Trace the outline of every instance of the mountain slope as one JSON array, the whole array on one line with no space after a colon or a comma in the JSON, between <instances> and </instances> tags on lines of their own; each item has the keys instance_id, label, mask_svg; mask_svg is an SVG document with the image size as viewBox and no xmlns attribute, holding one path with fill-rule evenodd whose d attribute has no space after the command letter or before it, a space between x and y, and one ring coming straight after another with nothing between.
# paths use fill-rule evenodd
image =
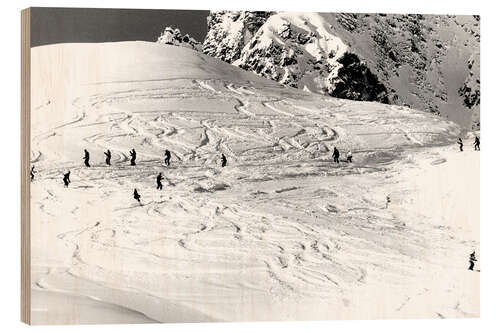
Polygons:
<instances>
[{"instance_id":1,"label":"mountain slope","mask_svg":"<svg viewBox=\"0 0 500 333\"><path fill-rule=\"evenodd\" d=\"M210 321L402 318L479 316L478 274L464 269L467 251L478 246L476 232L478 227L477 152L457 153L453 144L461 128L435 115L399 106L332 98L287 87L188 48L141 42L88 44L61 44L32 48L32 132L32 161L37 173L32 185L32 249L34 304L47 304L50 294L64 294L60 299L78 298L55 314L42 306L31 309L39 323L74 323L80 320L82 297L92 299L92 310L102 303L103 316L111 303L134 311L129 321L151 319L164 322L181 321ZM343 158L349 148L354 154L354 163L332 164L332 147L339 147ZM163 165L164 149L172 151L172 166ZM90 152L90 169L82 165L83 148ZM71 169L71 182L68 188L63 187L62 174ZM129 150L137 150L137 167L130 166ZM162 171L164 190L156 190L155 178ZM111 167L104 164L105 149L112 150ZM140 192L142 205L137 204L132 195L134 188ZM221 152L228 157L228 167L220 168ZM434 176L444 169L447 176L436 182ZM384 299L375 308L372 299ZM99 316L88 316L99 323Z\"/></svg>"},{"instance_id":2,"label":"mountain slope","mask_svg":"<svg viewBox=\"0 0 500 333\"><path fill-rule=\"evenodd\" d=\"M478 89L472 88L479 97L479 16L473 16L358 14L328 13L275 13L261 14L254 20L251 12L211 12L208 22L237 22L241 28L241 17L246 18L246 25L253 21L259 29L253 32L248 29L243 33L233 33L242 30L230 24L209 24L209 31L203 45L204 52L240 67L292 87L349 99L377 101L399 105L407 105L413 108L441 114L467 128L478 126L479 108L471 107L464 84L470 86L470 76ZM472 57L476 58L474 66L469 67L468 61Z\"/></svg>"}]
</instances>

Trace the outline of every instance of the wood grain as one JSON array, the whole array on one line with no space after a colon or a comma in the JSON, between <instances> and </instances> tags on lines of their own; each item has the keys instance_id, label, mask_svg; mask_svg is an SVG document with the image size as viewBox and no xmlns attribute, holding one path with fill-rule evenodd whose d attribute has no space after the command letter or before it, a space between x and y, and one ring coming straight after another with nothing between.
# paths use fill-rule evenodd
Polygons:
<instances>
[{"instance_id":1,"label":"wood grain","mask_svg":"<svg viewBox=\"0 0 500 333\"><path fill-rule=\"evenodd\" d=\"M30 169L30 130L31 126L30 121L30 63L31 59L30 40L30 8L21 11L21 111L21 321L27 324L31 324L31 296L30 289L31 282L30 265L31 267L30 240L30 179L29 175Z\"/></svg>"}]
</instances>

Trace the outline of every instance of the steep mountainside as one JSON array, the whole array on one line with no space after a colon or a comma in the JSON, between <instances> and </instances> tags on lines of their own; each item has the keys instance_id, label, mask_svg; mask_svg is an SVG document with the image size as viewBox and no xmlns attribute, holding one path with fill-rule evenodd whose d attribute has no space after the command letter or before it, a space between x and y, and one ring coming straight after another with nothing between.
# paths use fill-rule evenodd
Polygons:
<instances>
[{"instance_id":1,"label":"steep mountainside","mask_svg":"<svg viewBox=\"0 0 500 333\"><path fill-rule=\"evenodd\" d=\"M249 12L227 11L220 11L207 17L208 31L207 36L203 45L203 52L208 55L215 57L227 62L231 63L240 58L242 49L250 40L265 22L274 13L270 12Z\"/></svg>"},{"instance_id":2,"label":"steep mountainside","mask_svg":"<svg viewBox=\"0 0 500 333\"><path fill-rule=\"evenodd\" d=\"M401 105L442 114L468 128L479 126L479 51L480 33L479 16L412 15L313 13L227 12L211 12L208 18L208 33L203 45L203 52L288 86L348 99L373 101Z\"/></svg>"}]
</instances>

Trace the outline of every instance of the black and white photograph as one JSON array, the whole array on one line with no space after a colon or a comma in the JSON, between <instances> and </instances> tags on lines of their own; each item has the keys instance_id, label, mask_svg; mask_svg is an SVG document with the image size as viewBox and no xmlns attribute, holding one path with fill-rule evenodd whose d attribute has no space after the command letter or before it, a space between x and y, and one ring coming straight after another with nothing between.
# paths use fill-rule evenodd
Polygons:
<instances>
[{"instance_id":1,"label":"black and white photograph","mask_svg":"<svg viewBox=\"0 0 500 333\"><path fill-rule=\"evenodd\" d=\"M23 11L26 67L23 173L24 236L29 238L24 261L24 321L36 325L341 320L479 318L480 312L481 245L480 240L480 157L481 153L480 74L481 17L477 14L405 14L287 11L210 10L208 2L205 10L65 8L32 7Z\"/></svg>"}]
</instances>

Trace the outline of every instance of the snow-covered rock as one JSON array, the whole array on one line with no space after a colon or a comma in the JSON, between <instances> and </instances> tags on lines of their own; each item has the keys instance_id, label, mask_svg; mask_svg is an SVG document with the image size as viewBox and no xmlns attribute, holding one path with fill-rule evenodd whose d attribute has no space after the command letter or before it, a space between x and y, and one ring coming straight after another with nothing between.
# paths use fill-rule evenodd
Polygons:
<instances>
[{"instance_id":1,"label":"snow-covered rock","mask_svg":"<svg viewBox=\"0 0 500 333\"><path fill-rule=\"evenodd\" d=\"M459 91L460 96L463 96L463 101L464 105L472 111L472 129L479 129L480 125L479 109L480 107L480 77L479 64L480 60L479 53L476 53L471 56L468 61L469 74L466 80L462 86Z\"/></svg>"},{"instance_id":2,"label":"snow-covered rock","mask_svg":"<svg viewBox=\"0 0 500 333\"><path fill-rule=\"evenodd\" d=\"M161 35L158 37L157 42L163 44L173 45L185 47L193 49L200 51L201 49L201 44L193 38L189 36L189 34L182 35L178 28L174 28L167 26Z\"/></svg>"},{"instance_id":3,"label":"snow-covered rock","mask_svg":"<svg viewBox=\"0 0 500 333\"><path fill-rule=\"evenodd\" d=\"M208 55L218 58L227 62L231 63L240 58L242 49L250 40L259 29L264 22L274 13L270 12L260 12L220 11L211 13L207 18L208 32L203 45L203 52Z\"/></svg>"},{"instance_id":4,"label":"snow-covered rock","mask_svg":"<svg viewBox=\"0 0 500 333\"><path fill-rule=\"evenodd\" d=\"M479 90L479 66L477 60L470 65L471 56L479 54L479 16L362 14L324 13L306 13L238 12L211 12L208 18L208 33L203 45L203 52L288 86L348 99L374 101L407 106L440 114L469 128L472 122L478 125L479 119Z\"/></svg>"}]
</instances>

